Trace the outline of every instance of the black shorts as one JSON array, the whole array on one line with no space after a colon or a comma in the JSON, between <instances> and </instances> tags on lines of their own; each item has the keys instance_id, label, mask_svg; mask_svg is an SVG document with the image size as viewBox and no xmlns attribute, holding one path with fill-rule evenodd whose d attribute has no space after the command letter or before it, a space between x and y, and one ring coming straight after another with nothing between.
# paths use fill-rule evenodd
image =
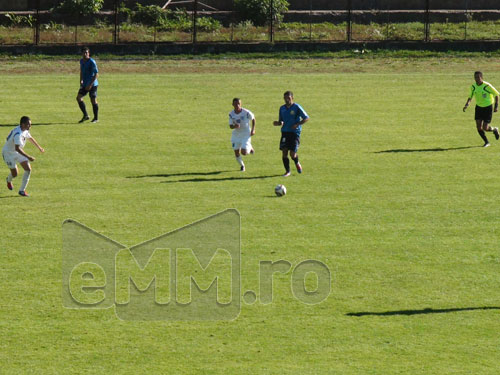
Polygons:
<instances>
[{"instance_id":1,"label":"black shorts","mask_svg":"<svg viewBox=\"0 0 500 375\"><path fill-rule=\"evenodd\" d=\"M493 106L492 105L485 107L481 107L476 105L475 110L475 120L482 120L487 123L491 123L493 110Z\"/></svg>"},{"instance_id":2,"label":"black shorts","mask_svg":"<svg viewBox=\"0 0 500 375\"><path fill-rule=\"evenodd\" d=\"M85 90L85 88L81 87L78 92L78 94L82 96L82 97L87 95L88 92L89 96L89 97L94 98L98 97L97 96L97 90L98 86L93 86L90 91Z\"/></svg>"},{"instance_id":3,"label":"black shorts","mask_svg":"<svg viewBox=\"0 0 500 375\"><path fill-rule=\"evenodd\" d=\"M280 150L286 149L290 150L294 152L297 152L300 144L300 135L296 133L292 132L283 132L281 133L280 146Z\"/></svg>"}]
</instances>

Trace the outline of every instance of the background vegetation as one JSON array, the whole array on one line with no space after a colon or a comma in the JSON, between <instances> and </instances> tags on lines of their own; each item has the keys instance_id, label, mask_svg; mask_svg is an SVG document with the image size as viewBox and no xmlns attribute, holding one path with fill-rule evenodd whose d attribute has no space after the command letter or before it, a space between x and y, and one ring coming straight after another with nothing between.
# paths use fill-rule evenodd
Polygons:
<instances>
[{"instance_id":1,"label":"background vegetation","mask_svg":"<svg viewBox=\"0 0 500 375\"><path fill-rule=\"evenodd\" d=\"M142 7L130 14L130 22L120 24L118 37L120 42L183 42L192 40L192 25L190 16L184 12L156 12L156 9ZM61 43L109 43L113 41L114 26L103 22L90 26L72 26L54 22L41 24L40 43L44 44ZM198 32L198 42L265 41L269 40L269 28L265 26L256 26L249 20L225 26L211 17L202 17L197 20ZM288 23L283 22L275 27L275 41L345 41L347 37L347 24L320 23L316 24ZM424 23L413 22L400 24L356 24L352 26L353 40L364 41L391 40L423 40L425 35ZM500 33L500 20L498 21L470 22L466 24L446 23L434 23L430 25L430 36L432 40L490 40ZM0 44L33 44L33 19L27 16L10 15L9 25L0 26Z\"/></svg>"}]
</instances>

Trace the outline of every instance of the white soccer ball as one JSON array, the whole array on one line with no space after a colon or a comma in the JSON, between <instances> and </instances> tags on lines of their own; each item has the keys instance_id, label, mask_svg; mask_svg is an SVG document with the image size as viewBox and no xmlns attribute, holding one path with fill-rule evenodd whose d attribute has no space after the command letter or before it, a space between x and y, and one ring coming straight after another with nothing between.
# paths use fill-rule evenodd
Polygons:
<instances>
[{"instance_id":1,"label":"white soccer ball","mask_svg":"<svg viewBox=\"0 0 500 375\"><path fill-rule=\"evenodd\" d=\"M281 184L280 184L275 187L275 194L280 197L285 195L287 190L285 186Z\"/></svg>"}]
</instances>

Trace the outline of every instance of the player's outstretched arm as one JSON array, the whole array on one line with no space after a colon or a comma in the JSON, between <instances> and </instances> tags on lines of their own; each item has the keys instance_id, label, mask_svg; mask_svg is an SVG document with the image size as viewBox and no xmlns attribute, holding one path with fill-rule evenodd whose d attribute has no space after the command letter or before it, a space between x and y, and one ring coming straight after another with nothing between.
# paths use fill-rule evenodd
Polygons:
<instances>
[{"instance_id":1,"label":"player's outstretched arm","mask_svg":"<svg viewBox=\"0 0 500 375\"><path fill-rule=\"evenodd\" d=\"M499 97L498 95L496 96L495 97L494 112L498 112Z\"/></svg>"},{"instance_id":2,"label":"player's outstretched arm","mask_svg":"<svg viewBox=\"0 0 500 375\"><path fill-rule=\"evenodd\" d=\"M283 121L274 121L273 124L275 126L281 126L283 125Z\"/></svg>"},{"instance_id":3,"label":"player's outstretched arm","mask_svg":"<svg viewBox=\"0 0 500 375\"><path fill-rule=\"evenodd\" d=\"M45 152L44 148L41 147L34 138L30 137L32 138L27 139L38 148L41 153L44 153Z\"/></svg>"},{"instance_id":4,"label":"player's outstretched arm","mask_svg":"<svg viewBox=\"0 0 500 375\"><path fill-rule=\"evenodd\" d=\"M256 120L254 119L252 119L252 126L250 135L252 136L255 135L255 130Z\"/></svg>"}]
</instances>

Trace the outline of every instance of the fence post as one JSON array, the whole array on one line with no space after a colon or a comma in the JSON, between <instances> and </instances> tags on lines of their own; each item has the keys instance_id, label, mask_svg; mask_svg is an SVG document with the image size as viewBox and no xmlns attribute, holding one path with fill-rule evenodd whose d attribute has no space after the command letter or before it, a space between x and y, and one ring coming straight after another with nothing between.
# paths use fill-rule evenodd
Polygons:
<instances>
[{"instance_id":1,"label":"fence post","mask_svg":"<svg viewBox=\"0 0 500 375\"><path fill-rule=\"evenodd\" d=\"M387 14L386 15L386 34L385 39L387 40L391 39L389 37L389 32L390 18L389 14L390 14L389 10L389 5L387 5L386 10Z\"/></svg>"},{"instance_id":2,"label":"fence post","mask_svg":"<svg viewBox=\"0 0 500 375\"><path fill-rule=\"evenodd\" d=\"M234 24L236 20L235 19L235 9L234 0L232 2L232 3L231 21L230 22L231 30L230 39L231 43L235 42L234 41Z\"/></svg>"},{"instance_id":3,"label":"fence post","mask_svg":"<svg viewBox=\"0 0 500 375\"><path fill-rule=\"evenodd\" d=\"M118 43L118 21L119 23L118 10L119 6L118 4L120 0L115 0L114 3L114 10L115 14L114 21L113 43L116 44Z\"/></svg>"},{"instance_id":4,"label":"fence post","mask_svg":"<svg viewBox=\"0 0 500 375\"><path fill-rule=\"evenodd\" d=\"M424 24L425 32L425 42L429 42L430 40L430 0L426 0L425 19L425 26Z\"/></svg>"},{"instance_id":5,"label":"fence post","mask_svg":"<svg viewBox=\"0 0 500 375\"><path fill-rule=\"evenodd\" d=\"M197 14L198 4L198 0L194 0L193 6L194 6L193 12L192 29L192 43L195 44L196 44L197 40Z\"/></svg>"},{"instance_id":6,"label":"fence post","mask_svg":"<svg viewBox=\"0 0 500 375\"><path fill-rule=\"evenodd\" d=\"M272 0L270 0L270 33L269 38L270 36L270 42L273 43L274 41L274 1Z\"/></svg>"},{"instance_id":7,"label":"fence post","mask_svg":"<svg viewBox=\"0 0 500 375\"><path fill-rule=\"evenodd\" d=\"M468 6L468 2L469 1L465 0L465 25L464 40L467 40L467 28L469 19Z\"/></svg>"},{"instance_id":8,"label":"fence post","mask_svg":"<svg viewBox=\"0 0 500 375\"><path fill-rule=\"evenodd\" d=\"M348 0L347 5L348 9L347 10L347 31L346 29L347 37L347 41L350 42L352 41L352 0Z\"/></svg>"},{"instance_id":9,"label":"fence post","mask_svg":"<svg viewBox=\"0 0 500 375\"><path fill-rule=\"evenodd\" d=\"M36 3L36 18L34 28L35 26L34 35L34 44L39 46L40 40L40 0L37 0Z\"/></svg>"},{"instance_id":10,"label":"fence post","mask_svg":"<svg viewBox=\"0 0 500 375\"><path fill-rule=\"evenodd\" d=\"M313 7L312 4L312 0L310 0L309 5L310 10L309 15L309 40L311 43L312 39L312 11Z\"/></svg>"}]
</instances>

